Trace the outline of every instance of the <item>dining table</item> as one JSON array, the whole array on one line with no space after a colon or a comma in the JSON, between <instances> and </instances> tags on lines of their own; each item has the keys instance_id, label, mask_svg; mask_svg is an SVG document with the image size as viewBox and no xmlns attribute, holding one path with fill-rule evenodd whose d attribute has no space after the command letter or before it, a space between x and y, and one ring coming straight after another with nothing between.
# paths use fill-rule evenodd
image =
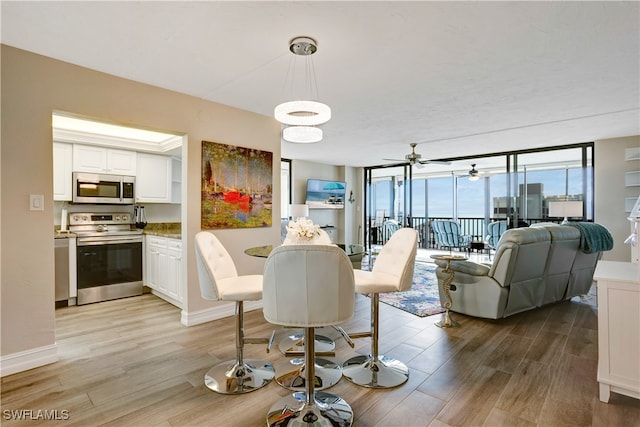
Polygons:
<instances>
[{"instance_id":1,"label":"dining table","mask_svg":"<svg viewBox=\"0 0 640 427\"><path fill-rule=\"evenodd\" d=\"M264 245L262 246L257 246L248 248L244 250L244 253L250 256L258 257L263 258L267 258L273 249L273 245Z\"/></svg>"},{"instance_id":2,"label":"dining table","mask_svg":"<svg viewBox=\"0 0 640 427\"><path fill-rule=\"evenodd\" d=\"M271 245L264 245L262 246L257 246L248 248L244 250L245 254L250 256L263 258L267 258L275 246ZM334 244L341 248L346 251L346 248L344 244Z\"/></svg>"}]
</instances>

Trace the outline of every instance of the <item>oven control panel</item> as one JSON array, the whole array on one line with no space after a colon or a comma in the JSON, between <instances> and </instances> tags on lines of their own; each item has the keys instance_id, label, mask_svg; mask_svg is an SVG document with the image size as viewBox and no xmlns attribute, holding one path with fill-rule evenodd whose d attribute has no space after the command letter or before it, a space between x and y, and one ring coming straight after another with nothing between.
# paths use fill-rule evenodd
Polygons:
<instances>
[{"instance_id":1,"label":"oven control panel","mask_svg":"<svg viewBox=\"0 0 640 427\"><path fill-rule=\"evenodd\" d=\"M71 213L69 216L69 225L98 225L121 224L132 224L132 214L124 212L125 213Z\"/></svg>"}]
</instances>

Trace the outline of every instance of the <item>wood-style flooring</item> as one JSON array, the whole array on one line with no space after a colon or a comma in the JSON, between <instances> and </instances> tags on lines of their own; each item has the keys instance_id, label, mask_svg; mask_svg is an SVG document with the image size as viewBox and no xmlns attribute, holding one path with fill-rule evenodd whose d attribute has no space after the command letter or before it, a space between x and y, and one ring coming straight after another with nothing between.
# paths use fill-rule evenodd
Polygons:
<instances>
[{"instance_id":1,"label":"wood-style flooring","mask_svg":"<svg viewBox=\"0 0 640 427\"><path fill-rule=\"evenodd\" d=\"M586 301L575 299L496 321L473 318L454 313L453 317L461 323L461 328L441 329L434 325L441 315L420 318L381 303L381 353L403 360L410 368L410 380L405 384L391 390L374 390L359 387L343 379L328 391L342 397L351 405L355 415L354 426L640 426L640 401L613 393L609 404L599 402L596 377L597 363L597 316L594 297ZM180 325L180 310L150 294L142 296L82 306L67 307L56 311L56 333L60 359L57 363L5 377L1 383L2 426L60 425L65 426L263 426L269 407L288 392L273 382L262 389L239 396L219 395L203 385L204 374L211 366L235 356L233 318L227 318L192 327ZM369 338L357 339L353 350L330 328L321 331L337 339L336 361L341 363L352 355L368 353ZM268 336L274 327L264 320L261 309L245 314L246 336ZM267 358L279 371L290 363L276 348L268 355L263 345L246 345L245 358ZM369 299L358 295L355 318L343 326L349 331L367 330L369 323ZM13 420L12 411L28 411L35 417L39 410L55 411L68 420ZM277 329L277 338L284 336L285 330Z\"/></svg>"}]
</instances>

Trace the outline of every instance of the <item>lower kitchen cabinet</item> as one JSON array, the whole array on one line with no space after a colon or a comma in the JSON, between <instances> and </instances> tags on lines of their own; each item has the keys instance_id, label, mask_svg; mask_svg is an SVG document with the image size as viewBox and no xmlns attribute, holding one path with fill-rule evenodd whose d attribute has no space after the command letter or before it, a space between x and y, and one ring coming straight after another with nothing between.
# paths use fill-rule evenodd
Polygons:
<instances>
[{"instance_id":1,"label":"lower kitchen cabinet","mask_svg":"<svg viewBox=\"0 0 640 427\"><path fill-rule=\"evenodd\" d=\"M145 285L152 289L156 295L176 305L181 305L183 300L182 295L182 244L181 240L150 235L146 235L146 240L145 259L146 257Z\"/></svg>"}]
</instances>

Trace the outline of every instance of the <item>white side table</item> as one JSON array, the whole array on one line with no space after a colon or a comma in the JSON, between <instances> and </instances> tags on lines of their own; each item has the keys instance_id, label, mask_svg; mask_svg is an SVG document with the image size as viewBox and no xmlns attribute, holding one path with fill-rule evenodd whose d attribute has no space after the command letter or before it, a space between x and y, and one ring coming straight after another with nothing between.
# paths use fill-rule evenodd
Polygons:
<instances>
[{"instance_id":1,"label":"white side table","mask_svg":"<svg viewBox=\"0 0 640 427\"><path fill-rule=\"evenodd\" d=\"M599 397L602 402L608 402L611 392L617 393L640 399L640 286L637 264L628 262L599 261L596 268L593 279L597 282L598 312L598 371L597 378L599 385Z\"/></svg>"}]
</instances>

